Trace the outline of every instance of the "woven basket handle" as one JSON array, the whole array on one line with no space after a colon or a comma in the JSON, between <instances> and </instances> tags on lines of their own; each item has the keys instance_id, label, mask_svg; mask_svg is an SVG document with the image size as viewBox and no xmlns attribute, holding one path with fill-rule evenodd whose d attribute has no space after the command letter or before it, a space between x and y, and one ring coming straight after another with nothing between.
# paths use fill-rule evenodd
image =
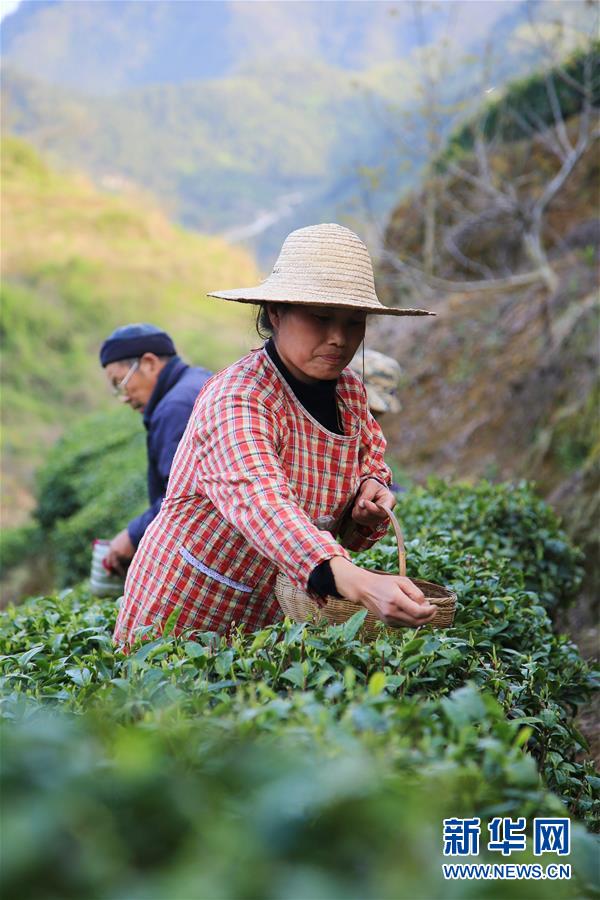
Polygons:
<instances>
[{"instance_id":1,"label":"woven basket handle","mask_svg":"<svg viewBox=\"0 0 600 900\"><path fill-rule=\"evenodd\" d=\"M398 547L399 573L402 576L406 576L406 557L403 533L402 532L400 525L392 510L389 509L380 505L380 509L384 509L394 529Z\"/></svg>"}]
</instances>

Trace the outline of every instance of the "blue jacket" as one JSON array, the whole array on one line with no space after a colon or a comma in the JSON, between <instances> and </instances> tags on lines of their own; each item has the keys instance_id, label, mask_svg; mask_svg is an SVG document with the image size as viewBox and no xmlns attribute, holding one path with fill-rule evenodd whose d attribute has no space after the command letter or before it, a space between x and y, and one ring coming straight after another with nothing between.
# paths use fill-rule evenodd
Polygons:
<instances>
[{"instance_id":1,"label":"blue jacket","mask_svg":"<svg viewBox=\"0 0 600 900\"><path fill-rule=\"evenodd\" d=\"M147 448L148 466L147 477L150 506L145 512L131 521L127 529L132 544L137 547L147 527L158 513L166 491L171 465L180 440L184 432L198 393L213 373L198 367L190 367L175 355L161 371L156 385L144 412L143 422L147 432Z\"/></svg>"}]
</instances>

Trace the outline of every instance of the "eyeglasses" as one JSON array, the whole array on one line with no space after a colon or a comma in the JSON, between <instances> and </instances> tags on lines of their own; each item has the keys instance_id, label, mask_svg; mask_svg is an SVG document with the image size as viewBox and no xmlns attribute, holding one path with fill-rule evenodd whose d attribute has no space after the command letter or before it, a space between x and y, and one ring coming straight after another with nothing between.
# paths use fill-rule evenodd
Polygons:
<instances>
[{"instance_id":1,"label":"eyeglasses","mask_svg":"<svg viewBox=\"0 0 600 900\"><path fill-rule=\"evenodd\" d=\"M139 367L139 360L135 360L122 380L117 384L112 387L113 396L118 397L122 396L125 392L126 387L131 377Z\"/></svg>"}]
</instances>

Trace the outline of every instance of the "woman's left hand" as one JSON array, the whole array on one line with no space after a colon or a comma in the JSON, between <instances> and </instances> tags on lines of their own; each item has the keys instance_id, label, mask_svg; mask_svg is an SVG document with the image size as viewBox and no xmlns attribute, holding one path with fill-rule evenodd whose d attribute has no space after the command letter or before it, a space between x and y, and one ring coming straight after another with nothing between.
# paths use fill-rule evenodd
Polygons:
<instances>
[{"instance_id":1,"label":"woman's left hand","mask_svg":"<svg viewBox=\"0 0 600 900\"><path fill-rule=\"evenodd\" d=\"M354 503L352 511L352 520L358 525L373 528L377 527L383 521L388 519L385 509L393 509L396 503L396 496L386 487L374 479L367 479L362 483Z\"/></svg>"}]
</instances>

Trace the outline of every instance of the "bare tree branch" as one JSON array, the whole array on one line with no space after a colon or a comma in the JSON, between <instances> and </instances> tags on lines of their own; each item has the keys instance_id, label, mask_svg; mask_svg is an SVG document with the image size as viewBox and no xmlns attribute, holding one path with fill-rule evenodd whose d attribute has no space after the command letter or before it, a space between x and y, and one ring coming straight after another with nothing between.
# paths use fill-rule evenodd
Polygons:
<instances>
[{"instance_id":1,"label":"bare tree branch","mask_svg":"<svg viewBox=\"0 0 600 900\"><path fill-rule=\"evenodd\" d=\"M452 231L446 235L444 242L444 246L454 260L464 267L477 274L485 278L493 278L494 274L490 268L469 258L463 254L457 244Z\"/></svg>"},{"instance_id":2,"label":"bare tree branch","mask_svg":"<svg viewBox=\"0 0 600 900\"><path fill-rule=\"evenodd\" d=\"M561 64L557 64L554 66L557 76L560 78L570 87L579 94L583 95L585 92L585 87L575 78L568 73Z\"/></svg>"},{"instance_id":3,"label":"bare tree branch","mask_svg":"<svg viewBox=\"0 0 600 900\"><path fill-rule=\"evenodd\" d=\"M385 247L382 251L383 259L387 262L400 274L404 275L412 271L413 276L420 276L420 281L433 289L454 293L480 293L509 291L540 282L544 282L544 271L536 270L511 276L507 278L495 279L487 279L480 281L467 281L461 282L444 279L434 276L429 276L416 266L405 263Z\"/></svg>"},{"instance_id":4,"label":"bare tree branch","mask_svg":"<svg viewBox=\"0 0 600 900\"><path fill-rule=\"evenodd\" d=\"M469 218L460 222L448 231L445 237L444 245L453 258L463 266L485 278L494 278L494 273L489 267L466 256L460 248L460 244L481 229L484 225L494 221L502 211L495 207L488 207L480 213L473 215Z\"/></svg>"},{"instance_id":5,"label":"bare tree branch","mask_svg":"<svg viewBox=\"0 0 600 900\"><path fill-rule=\"evenodd\" d=\"M528 122L524 116L511 106L506 106L505 109L508 115L530 136L532 140L545 146L553 155L557 156L561 164L565 158L565 153L560 144L556 141L552 139L552 133L537 115L534 116L538 121L538 126L537 128ZM543 130L539 130L540 124Z\"/></svg>"},{"instance_id":6,"label":"bare tree branch","mask_svg":"<svg viewBox=\"0 0 600 900\"><path fill-rule=\"evenodd\" d=\"M574 150L569 140L561 108L556 91L552 73L547 71L545 79L546 89L550 102L555 123L556 133L566 156Z\"/></svg>"},{"instance_id":7,"label":"bare tree branch","mask_svg":"<svg viewBox=\"0 0 600 900\"><path fill-rule=\"evenodd\" d=\"M491 171L485 143L481 131L478 131L475 140L475 152L481 179L493 188L494 187L491 175Z\"/></svg>"},{"instance_id":8,"label":"bare tree branch","mask_svg":"<svg viewBox=\"0 0 600 900\"><path fill-rule=\"evenodd\" d=\"M546 186L541 195L533 206L533 217L536 222L541 222L542 215L549 203L562 187L580 159L598 136L598 132L589 133L589 126L590 110L584 108L579 136L576 146L565 160L559 170Z\"/></svg>"},{"instance_id":9,"label":"bare tree branch","mask_svg":"<svg viewBox=\"0 0 600 900\"><path fill-rule=\"evenodd\" d=\"M450 172L465 181L480 189L488 195L494 198L498 204L508 211L514 210L514 203L513 199L505 194L494 185L464 169L454 162L450 162L448 167Z\"/></svg>"},{"instance_id":10,"label":"bare tree branch","mask_svg":"<svg viewBox=\"0 0 600 900\"><path fill-rule=\"evenodd\" d=\"M588 139L592 107L592 63L591 54L584 61L584 98L580 122L577 146Z\"/></svg>"},{"instance_id":11,"label":"bare tree branch","mask_svg":"<svg viewBox=\"0 0 600 900\"><path fill-rule=\"evenodd\" d=\"M420 240L419 260L401 259L389 250L394 228L387 229L387 247L382 242L381 257L385 267L378 277L391 282L401 273L403 286L426 295L441 291L470 294L513 291L531 285L538 290L548 318L548 333L551 340L550 303L559 281L544 247L545 210L563 186L600 131L591 129L595 73L592 50L582 54L575 65L569 62L563 65L555 59L560 42L548 43L547 35L539 35L536 22L530 22L541 48L546 47L546 61L555 64L539 76L546 89L552 121L544 120L531 101L526 109L503 100L501 112L521 129L527 141L511 154L506 143L506 128L496 126L490 135L486 135L486 118L490 113L489 107L474 113L467 129L472 140L472 154L466 162L445 161L448 179L436 178L431 164L438 158L445 124L440 113L445 87L443 73L448 57L434 58L426 44L426 31L421 3L414 6L414 18L420 51L415 62L420 67L421 99L415 108L425 121L426 131L419 129L422 157L417 157L406 136L407 128L396 129L396 146L404 149L404 156L419 170L431 172L411 202L411 217L418 216L418 228L425 231ZM476 276L478 280L460 281L433 275L438 270L440 237L447 257ZM578 133L566 119L568 106L577 98L582 97ZM550 174L538 165L536 146L544 147L552 166ZM482 71L482 93L492 84L487 54ZM529 260L529 270L512 274L513 268L523 268L522 258ZM483 242L492 263L478 251ZM500 239L488 227L501 228ZM567 65L576 77L565 70Z\"/></svg>"}]
</instances>

